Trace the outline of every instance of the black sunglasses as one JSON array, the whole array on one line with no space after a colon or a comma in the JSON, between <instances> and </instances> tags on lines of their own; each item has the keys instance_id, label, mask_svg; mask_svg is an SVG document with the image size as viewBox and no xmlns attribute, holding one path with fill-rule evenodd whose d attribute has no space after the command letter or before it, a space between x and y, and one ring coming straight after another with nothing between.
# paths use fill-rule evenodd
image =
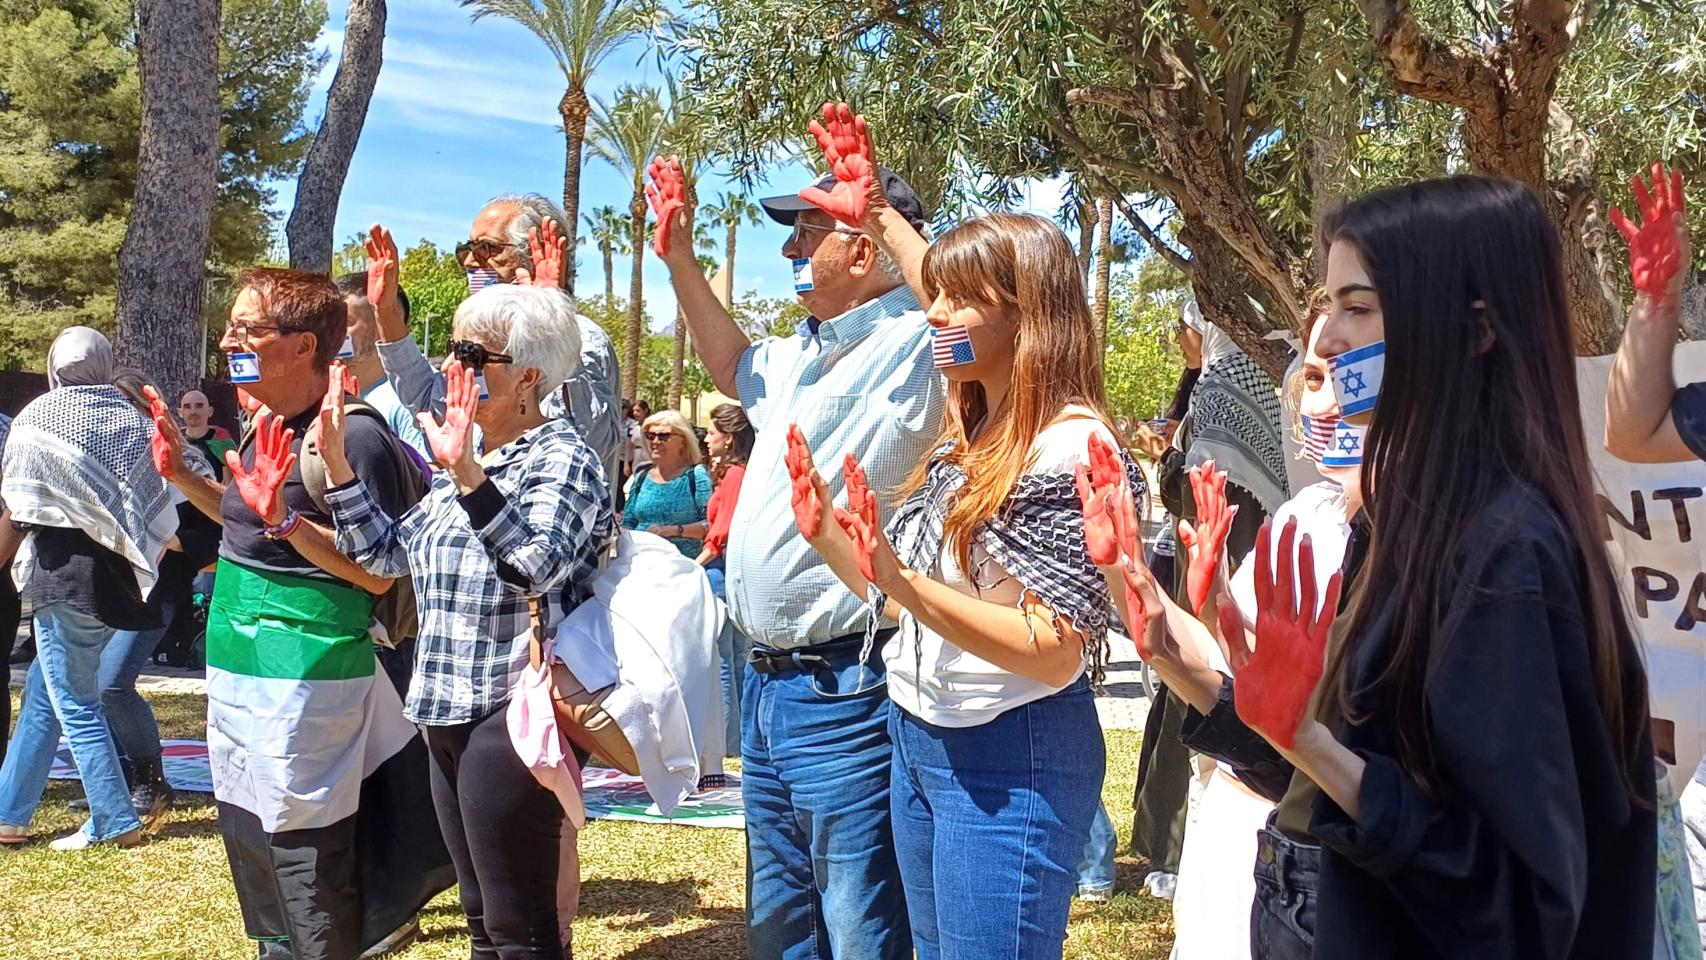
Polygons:
<instances>
[{"instance_id":1,"label":"black sunglasses","mask_svg":"<svg viewBox=\"0 0 1706 960\"><path fill-rule=\"evenodd\" d=\"M663 432L648 432L644 434L645 438L649 441L654 442L667 442L677 435L672 431L665 431Z\"/></svg>"},{"instance_id":2,"label":"black sunglasses","mask_svg":"<svg viewBox=\"0 0 1706 960\"><path fill-rule=\"evenodd\" d=\"M450 340L447 345L448 351L463 365L474 370L479 370L489 363L509 364L514 362L510 355L490 351L482 344L474 341L460 340Z\"/></svg>"},{"instance_id":3,"label":"black sunglasses","mask_svg":"<svg viewBox=\"0 0 1706 960\"><path fill-rule=\"evenodd\" d=\"M458 261L466 260L471 253L477 262L486 262L498 256L509 247L505 244L496 240L482 239L480 240L459 242L455 247L455 255Z\"/></svg>"}]
</instances>

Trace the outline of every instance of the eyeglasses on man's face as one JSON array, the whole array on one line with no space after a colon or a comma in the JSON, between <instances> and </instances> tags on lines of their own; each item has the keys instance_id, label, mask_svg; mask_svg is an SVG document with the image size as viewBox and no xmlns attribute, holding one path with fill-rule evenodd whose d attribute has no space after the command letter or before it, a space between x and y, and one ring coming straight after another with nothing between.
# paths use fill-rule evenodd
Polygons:
<instances>
[{"instance_id":1,"label":"eyeglasses on man's face","mask_svg":"<svg viewBox=\"0 0 1706 960\"><path fill-rule=\"evenodd\" d=\"M510 248L507 243L495 240L483 238L476 240L459 242L455 248L455 255L458 260L464 262L471 257L477 263L486 263L499 256Z\"/></svg>"}]
</instances>

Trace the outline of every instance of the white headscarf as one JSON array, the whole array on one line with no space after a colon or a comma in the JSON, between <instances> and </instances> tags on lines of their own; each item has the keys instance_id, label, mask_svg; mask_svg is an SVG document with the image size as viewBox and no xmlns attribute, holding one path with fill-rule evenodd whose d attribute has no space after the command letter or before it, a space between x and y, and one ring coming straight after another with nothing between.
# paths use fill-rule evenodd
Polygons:
<instances>
[{"instance_id":1,"label":"white headscarf","mask_svg":"<svg viewBox=\"0 0 1706 960\"><path fill-rule=\"evenodd\" d=\"M103 385L112 383L115 372L114 352L110 341L99 331L86 326L73 326L66 329L55 339L48 353L48 376L50 389L57 389L64 386Z\"/></svg>"}]
</instances>

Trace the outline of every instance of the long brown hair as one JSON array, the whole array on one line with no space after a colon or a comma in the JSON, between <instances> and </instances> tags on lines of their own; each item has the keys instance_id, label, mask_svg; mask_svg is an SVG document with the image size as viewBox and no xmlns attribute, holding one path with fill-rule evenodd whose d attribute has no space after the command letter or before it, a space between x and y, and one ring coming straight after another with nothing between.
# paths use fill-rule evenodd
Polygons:
<instances>
[{"instance_id":1,"label":"long brown hair","mask_svg":"<svg viewBox=\"0 0 1706 960\"><path fill-rule=\"evenodd\" d=\"M710 410L709 418L719 431L731 437L731 446L727 454L713 455L711 472L713 483L720 484L724 476L732 466L747 464L755 444L755 431L740 404L723 403Z\"/></svg>"},{"instance_id":2,"label":"long brown hair","mask_svg":"<svg viewBox=\"0 0 1706 960\"><path fill-rule=\"evenodd\" d=\"M1509 181L1462 176L1393 188L1367 195L1326 219L1323 232L1329 241L1354 246L1372 279L1385 320L1387 370L1370 428L1363 484L1371 537L1361 597L1332 668L1341 705L1353 723L1376 721L1395 734L1399 763L1436 796L1441 783L1429 736L1427 686L1446 637L1443 623L1451 599L1464 591L1466 525L1515 482L1526 483L1546 499L1578 554L1590 656L1599 706L1631 796L1638 798L1637 778L1650 778L1645 675L1601 538L1577 391L1570 312L1558 234L1538 200L1524 185ZM1345 665L1381 607L1392 605L1392 649L1372 681L1353 691Z\"/></svg>"},{"instance_id":3,"label":"long brown hair","mask_svg":"<svg viewBox=\"0 0 1706 960\"><path fill-rule=\"evenodd\" d=\"M955 441L945 459L958 465L968 478L945 517L943 543L952 544L961 569L969 572L973 528L997 516L1017 480L1033 463L1032 447L1038 435L1070 404L1090 408L1112 430L1107 412L1101 355L1074 249L1057 226L1041 217L998 213L967 220L943 235L926 253L921 271L927 291L958 294L1011 309L1018 319L1008 411L994 423L982 424L990 414L981 384L970 381L949 383L947 413L939 442ZM907 493L926 482L928 464L921 464L908 480ZM969 437L983 425L975 441Z\"/></svg>"}]
</instances>

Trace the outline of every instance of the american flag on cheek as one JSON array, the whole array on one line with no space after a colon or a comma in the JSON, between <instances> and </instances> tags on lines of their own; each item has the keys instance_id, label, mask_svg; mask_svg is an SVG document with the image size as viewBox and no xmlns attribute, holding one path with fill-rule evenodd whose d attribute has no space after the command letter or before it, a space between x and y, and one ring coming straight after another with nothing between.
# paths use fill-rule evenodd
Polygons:
<instances>
[{"instance_id":1,"label":"american flag on cheek","mask_svg":"<svg viewBox=\"0 0 1706 960\"><path fill-rule=\"evenodd\" d=\"M954 325L932 329L933 345L933 363L940 368L956 366L973 362L975 356L968 329L963 325Z\"/></svg>"},{"instance_id":2,"label":"american flag on cheek","mask_svg":"<svg viewBox=\"0 0 1706 960\"><path fill-rule=\"evenodd\" d=\"M1323 459L1333 439L1337 418L1320 418L1303 415L1301 419L1303 424L1303 449L1307 458L1318 463Z\"/></svg>"}]
</instances>

